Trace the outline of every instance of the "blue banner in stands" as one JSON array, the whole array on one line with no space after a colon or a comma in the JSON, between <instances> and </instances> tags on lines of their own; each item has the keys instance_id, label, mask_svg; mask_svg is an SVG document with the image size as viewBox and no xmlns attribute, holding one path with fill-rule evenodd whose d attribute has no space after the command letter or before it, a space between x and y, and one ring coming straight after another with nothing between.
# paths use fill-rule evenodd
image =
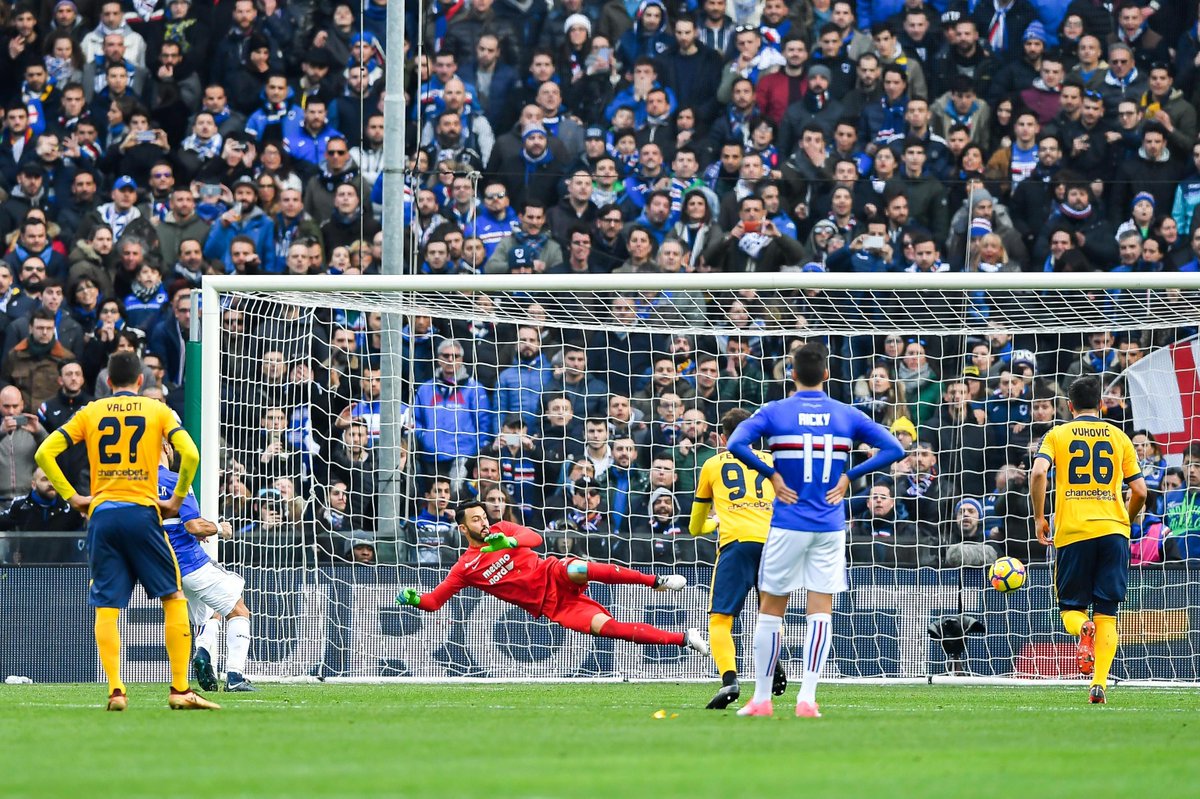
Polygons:
<instances>
[{"instance_id":1,"label":"blue banner in stands","mask_svg":"<svg viewBox=\"0 0 1200 799\"><path fill-rule=\"evenodd\" d=\"M672 647L646 647L571 633L472 591L462 593L434 615L395 606L393 598L402 586L431 587L440 576L434 568L346 566L318 570L248 568L246 601L254 613L250 673L275 676L563 678L568 677L623 677L643 679L696 679L715 676L710 660ZM964 613L982 622L986 631L968 637L965 668L975 675L1073 676L1074 642L1061 631L1047 567L1034 566L1024 589L1004 596L986 587L982 569L952 571L851 568L851 589L839 597L834 616L835 638L829 673L849 677L916 677L947 672L948 659L941 643L929 635L930 624ZM21 675L39 682L93 682L101 677L93 639L85 567L0 568L0 676ZM1193 570L1156 567L1134 570L1120 622L1122 641L1114 674L1125 679L1197 680L1199 668L1193 653L1200 651L1200 577ZM691 587L678 594L655 593L636 586L593 586L588 592L624 620L646 621L668 629L705 626L709 568L686 571ZM160 608L140 594L122 620L126 680L166 680ZM798 659L803 641L803 612L791 610L785 626L785 658ZM753 614L749 609L736 629L741 656L748 654Z\"/></svg>"}]
</instances>

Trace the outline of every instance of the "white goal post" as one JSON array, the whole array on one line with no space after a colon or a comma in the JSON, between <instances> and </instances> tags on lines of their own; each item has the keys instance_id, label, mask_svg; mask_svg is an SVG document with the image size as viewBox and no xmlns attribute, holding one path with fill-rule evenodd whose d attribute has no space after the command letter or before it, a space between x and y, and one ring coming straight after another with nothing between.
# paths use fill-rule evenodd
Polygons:
<instances>
[{"instance_id":1,"label":"white goal post","mask_svg":"<svg viewBox=\"0 0 1200 799\"><path fill-rule=\"evenodd\" d=\"M597 645L469 593L430 616L391 605L397 588L435 585L448 567L446 534L433 545L417 514L436 507L438 483L449 484L456 500L492 485L480 461L495 459L507 509L546 535L551 550L686 573L697 586L677 599L621 587L599 587L597 597L621 619L704 627L715 547L669 531L670 510L691 502L686 474L716 438L688 439L697 427L714 434L719 412L784 396L789 378L786 355L797 340L823 339L831 348L831 391L913 441L906 466L861 480L851 504L851 590L838 599L830 676L885 681L1071 679L1050 584L1051 556L1022 537L1023 470L1040 434L1065 416L1064 387L1081 374L1101 374L1114 424L1150 432L1159 445L1145 461L1154 471L1154 522L1165 518L1193 423L1200 441L1200 382L1195 382L1195 332L1200 326L1200 273L1026 273L852 274L775 273L417 276L205 276L202 289L201 511L210 519L227 510L236 477L257 555L223 545L221 559L246 570L257 637L250 669L264 679L705 679L716 674L707 659L628 645ZM233 308L250 328L295 331L296 341L278 343L282 368L354 369L350 406L331 408L333 425L319 434L310 393L287 409L293 424L295 508L329 508L332 452L360 422L371 438L363 458L380 477L369 505L374 519L346 534L278 536L257 516L257 497L277 498L271 473L255 474L260 416L273 407L259 382L265 344L242 351L222 320ZM1140 684L1193 686L1200 677L1200 570L1185 534L1160 526L1145 535L1165 537L1132 571L1114 679ZM466 356L453 390L477 382L492 426L476 432L480 445L464 453L437 450L437 416L419 391L443 346ZM565 524L589 468L595 473L611 543L599 543ZM1030 568L1027 588L1004 597L986 586L986 561L1018 553ZM571 402L574 420L551 459L545 403L560 396ZM631 439L641 490L617 483L613 443ZM514 386L497 378L510 365L548 370L530 397L519 373ZM326 356L332 330L350 330L358 348L350 358ZM604 447L588 448L585 422L602 417L609 423ZM789 609L785 646L799 652L804 614ZM421 362L416 364L417 318L435 319ZM610 399L628 394L634 418L626 424L611 414ZM753 611L747 606L738 635L739 657L747 657ZM657 461L672 459L670 491L660 493ZM358 395L365 371L377 369L378 393ZM611 364L614 333L630 353L620 369ZM571 374L571 353L584 353L587 375ZM470 332L493 336L491 362ZM599 400L579 387L594 377L604 391ZM702 392L703 368L714 361L719 372ZM542 460L521 457L524 435ZM334 393L310 380L299 391ZM521 338L523 327L537 337L533 351ZM967 399L952 397L951 385L967 387ZM630 316L612 315L622 296ZM537 491L522 480L536 468ZM706 420L683 415L703 407ZM671 374L658 381L659 360ZM371 559L355 561L359 544Z\"/></svg>"}]
</instances>

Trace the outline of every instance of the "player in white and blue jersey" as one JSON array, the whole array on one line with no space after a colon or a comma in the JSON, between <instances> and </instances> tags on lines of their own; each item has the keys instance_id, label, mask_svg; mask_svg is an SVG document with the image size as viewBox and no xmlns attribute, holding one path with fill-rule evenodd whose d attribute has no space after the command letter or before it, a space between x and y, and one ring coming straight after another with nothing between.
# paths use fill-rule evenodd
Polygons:
<instances>
[{"instance_id":1,"label":"player in white and blue jersey","mask_svg":"<svg viewBox=\"0 0 1200 799\"><path fill-rule=\"evenodd\" d=\"M781 628L790 592L807 588L803 681L796 705L796 716L819 717L815 696L819 676L830 650L832 597L847 588L845 551L846 521L843 500L853 480L873 471L885 468L905 455L901 443L862 412L828 397L822 389L829 376L827 349L817 342L798 349L793 357L793 377L798 391L791 397L764 405L734 431L726 447L742 463L771 479L776 494L771 525L759 566L760 609L753 642L756 682L754 698L739 711L739 715L772 716L771 700L772 674L781 651ZM877 450L868 460L847 469L852 451L860 441ZM755 454L751 445L764 437L775 462L772 467Z\"/></svg>"},{"instance_id":2,"label":"player in white and blue jersey","mask_svg":"<svg viewBox=\"0 0 1200 799\"><path fill-rule=\"evenodd\" d=\"M178 561L183 593L187 599L190 621L196 630L193 668L197 682L204 690L215 691L218 686L212 654L216 649L222 616L225 621L227 644L226 672L226 692L244 692L257 690L244 676L250 641L250 613L242 598L244 579L214 563L201 546L199 539L218 534L225 538L232 537L232 527L228 522L214 523L202 518L195 496L190 490L181 506L177 517L163 520L163 527ZM174 490L179 476L168 467L174 457L171 448L165 444L158 475L160 497L168 497Z\"/></svg>"}]
</instances>

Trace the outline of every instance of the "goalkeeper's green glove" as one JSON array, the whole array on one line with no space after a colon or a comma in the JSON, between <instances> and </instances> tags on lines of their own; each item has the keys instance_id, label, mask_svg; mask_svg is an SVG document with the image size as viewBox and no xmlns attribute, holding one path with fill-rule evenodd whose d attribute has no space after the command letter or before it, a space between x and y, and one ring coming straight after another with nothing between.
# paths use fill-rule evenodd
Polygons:
<instances>
[{"instance_id":1,"label":"goalkeeper's green glove","mask_svg":"<svg viewBox=\"0 0 1200 799\"><path fill-rule=\"evenodd\" d=\"M516 537L507 536L502 533L494 533L484 537L486 544L481 550L483 552L493 552L502 550L515 548L519 545Z\"/></svg>"},{"instance_id":2,"label":"goalkeeper's green glove","mask_svg":"<svg viewBox=\"0 0 1200 799\"><path fill-rule=\"evenodd\" d=\"M396 602L401 605L418 606L421 600L421 595L416 589L410 588L405 588L400 594L396 596Z\"/></svg>"}]
</instances>

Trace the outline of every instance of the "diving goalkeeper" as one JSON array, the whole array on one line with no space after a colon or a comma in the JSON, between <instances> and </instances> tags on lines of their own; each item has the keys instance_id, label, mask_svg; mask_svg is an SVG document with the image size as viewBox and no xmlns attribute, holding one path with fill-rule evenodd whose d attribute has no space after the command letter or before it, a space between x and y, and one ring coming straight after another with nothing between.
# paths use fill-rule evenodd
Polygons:
<instances>
[{"instance_id":1,"label":"diving goalkeeper","mask_svg":"<svg viewBox=\"0 0 1200 799\"><path fill-rule=\"evenodd\" d=\"M648 624L620 622L613 618L606 608L585 594L589 582L644 585L659 591L684 589L687 580L680 575L653 576L624 567L589 562L576 558L539 557L532 549L542 544L542 537L533 530L508 522L490 525L483 502L473 501L461 505L456 512L456 520L469 545L443 581L431 591L423 595L411 588L403 590L396 598L398 604L416 607L427 612L436 611L462 588L473 587L523 609L536 618L543 616L573 631L643 644L676 645L704 654L709 652L708 645L697 628L681 632L665 631Z\"/></svg>"}]
</instances>

